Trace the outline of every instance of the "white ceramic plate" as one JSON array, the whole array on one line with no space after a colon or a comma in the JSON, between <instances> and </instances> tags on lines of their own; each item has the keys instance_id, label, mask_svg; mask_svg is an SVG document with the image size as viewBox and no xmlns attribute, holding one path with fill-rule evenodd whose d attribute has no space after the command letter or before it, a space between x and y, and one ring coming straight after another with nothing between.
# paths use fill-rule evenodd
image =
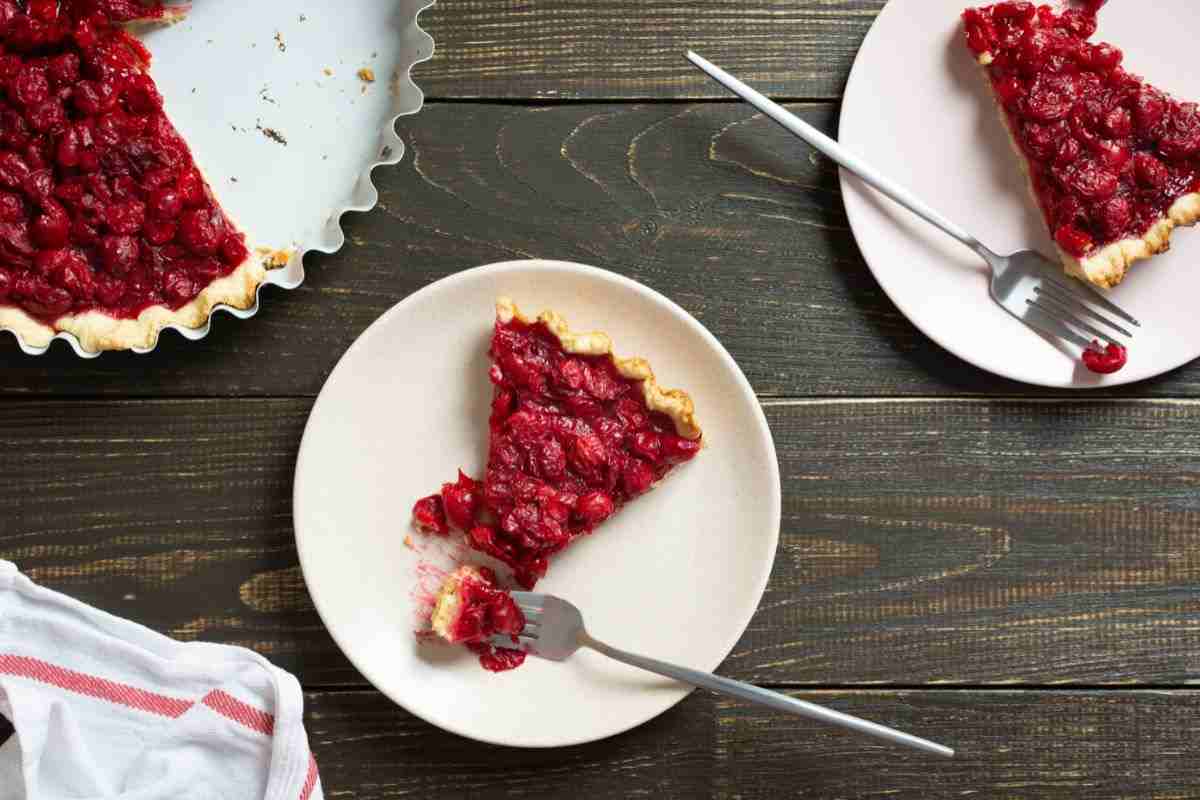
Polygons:
<instances>
[{"instance_id":1,"label":"white ceramic plate","mask_svg":"<svg viewBox=\"0 0 1200 800\"><path fill-rule=\"evenodd\" d=\"M840 141L999 251L1008 253L1028 246L1053 254L1052 244L1029 193L987 89L962 40L959 16L970 0L891 0L879 15L858 56L847 87L839 131ZM1171 253L1137 264L1111 297L1144 323L1131 346L1127 368L1109 377L1094 376L1077 364L1078 348L1057 347L1028 330L989 300L984 265L969 251L844 173L842 183L849 219L864 256L882 287L905 315L935 342L967 361L1001 376L1052 387L1093 388L1129 383L1164 373L1200 356L1200 315L1194 310L1200 294L1200 231L1177 231ZM1112 0L1101 10L1098 37L1124 49L1127 68L1182 98L1200 99L1200 66L1179 55L1193 52L1200 29L1200 7L1192 0L1155 0L1152 15L1139 0Z\"/></svg>"},{"instance_id":2,"label":"white ceramic plate","mask_svg":"<svg viewBox=\"0 0 1200 800\"><path fill-rule=\"evenodd\" d=\"M424 98L409 76L413 65L432 56L433 40L417 25L418 14L434 0L353 0L285 4L206 0L194 3L182 23L143 29L138 35L154 55L151 72L163 95L167 113L183 135L225 209L251 237L250 246L334 253L345 242L339 220L346 211L368 211L378 202L371 175L374 166L399 163L405 150L393 127L398 116L417 112ZM292 289L304 279L302 259L296 258L287 268L270 272L266 284ZM75 336L63 333L54 338L67 341L82 358L99 355L82 349ZM171 327L189 339L204 338L210 326L193 329ZM246 310L218 307L242 319L255 315L258 303ZM356 74L361 67L373 70L376 80L368 85ZM32 356L49 349L19 343Z\"/></svg>"},{"instance_id":3,"label":"white ceramic plate","mask_svg":"<svg viewBox=\"0 0 1200 800\"><path fill-rule=\"evenodd\" d=\"M466 649L418 643L413 628L415 571L420 556L405 546L413 501L438 489L460 466L479 476L485 463L490 388L487 352L497 295L508 293L530 314L549 306L564 314L573 327L607 329L619 353L647 356L664 385L686 388L694 398L708 448L694 461L555 559L537 589L562 595L581 606L593 634L623 647L710 671L719 665L739 639L757 608L774 560L780 520L780 481L773 442L760 406L740 369L714 337L682 309L646 287L603 270L559 262L523 261L478 268L444 279L414 294L379 318L347 352L321 391L305 432L296 470L294 513L300 560L311 597L336 642L366 678L403 708L447 730L487 742L530 747L569 745L614 735L652 718L685 697L687 689L586 651L561 665L532 658L515 671L487 673Z\"/></svg>"}]
</instances>

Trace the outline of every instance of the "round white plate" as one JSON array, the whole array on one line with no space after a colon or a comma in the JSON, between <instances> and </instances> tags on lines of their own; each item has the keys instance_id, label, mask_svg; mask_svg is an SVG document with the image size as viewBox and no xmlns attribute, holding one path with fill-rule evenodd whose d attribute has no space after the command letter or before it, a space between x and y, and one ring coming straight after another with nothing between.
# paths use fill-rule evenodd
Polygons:
<instances>
[{"instance_id":1,"label":"round white plate","mask_svg":"<svg viewBox=\"0 0 1200 800\"><path fill-rule=\"evenodd\" d=\"M960 15L970 0L891 0L880 14L864 42L849 79L840 124L839 141L1002 253L1032 247L1049 254L1054 252L987 89L961 38ZM843 172L842 184L848 216L860 247L877 280L902 312L937 344L981 368L1020 381L1054 387L1090 388L1115 386L1162 374L1200 356L1200 316L1194 309L1200 294L1200 231L1178 230L1170 253L1138 264L1110 296L1143 322L1131 345L1128 366L1114 376L1094 376L1077 363L1078 348L1055 344L1031 332L989 300L985 268L974 254ZM1200 67L1180 54L1192 53L1200 26L1200 7L1192 0L1155 0L1152 15L1139 0L1112 0L1101 10L1098 37L1124 49L1126 67L1181 98L1200 100Z\"/></svg>"},{"instance_id":2,"label":"round white plate","mask_svg":"<svg viewBox=\"0 0 1200 800\"><path fill-rule=\"evenodd\" d=\"M619 646L702 669L715 669L741 637L761 598L776 552L781 509L779 472L773 443L764 415L744 375L721 344L685 311L652 290L606 271L563 262L523 261L482 267L444 279L407 298L375 322L347 352L328 380L313 409L301 446L294 489L295 530L302 568L314 603L336 642L367 679L405 709L447 730L487 742L532 747L567 745L595 740L629 729L661 713L684 697L688 689L584 651L562 665L533 658L509 673L489 674L466 649L419 642L414 635L416 568L423 556L406 547L412 503L454 477L459 466L479 477L485 465L490 398L487 352L497 295L510 294L528 314L553 307L577 329L603 328L613 336L618 354L648 357L663 385L684 388L693 396L708 448L657 488L554 559L538 590L565 596L583 608L590 632Z\"/></svg>"}]
</instances>

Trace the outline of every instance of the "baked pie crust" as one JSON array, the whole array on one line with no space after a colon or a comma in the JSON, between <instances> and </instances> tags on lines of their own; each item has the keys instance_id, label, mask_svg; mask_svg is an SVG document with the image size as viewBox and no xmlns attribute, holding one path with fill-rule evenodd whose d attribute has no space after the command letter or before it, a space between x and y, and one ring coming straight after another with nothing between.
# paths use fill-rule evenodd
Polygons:
<instances>
[{"instance_id":1,"label":"baked pie crust","mask_svg":"<svg viewBox=\"0 0 1200 800\"><path fill-rule=\"evenodd\" d=\"M218 243L235 237L239 244L224 268L205 285L203 279L189 275L191 299L176 308L165 305L153 295L149 298L154 304L144 307L133 316L110 313L116 306L97 302L96 307L55 316L32 313L14 299L0 302L0 328L12 331L25 344L35 347L46 347L58 333L65 332L75 336L83 350L91 352L154 347L161 331L168 326L195 328L205 325L216 307L222 305L244 310L255 305L258 290L271 270L286 267L297 254L294 250L251 249L246 246L247 236L221 206L187 145L162 108L160 99L158 107L149 112L155 120L160 117L184 150L184 156L159 172L174 171L178 177L192 169L203 193L195 202L179 206L172 217L162 217L162 224L178 225L191 207L221 216L224 226ZM112 7L121 9L122 16L108 16L107 6L97 6L98 34L87 50L77 43L78 33L59 34L46 51L28 49L28 45L10 45L5 51L5 58L16 59L22 69L34 67L55 58L75 58L76 64L98 53L105 54L122 46L132 51L140 47L130 36L141 29L176 23L185 17L188 6L167 6L145 0L145 16L134 18L129 4L114 2ZM29 26L42 25L43 30L89 18L78 4L63 2L51 10L34 11L31 5L22 10L2 9L3 24L12 27L15 13L22 22L35 19L35 13L55 15L52 22L29 22ZM48 158L53 180L51 198L57 201L63 182L79 182L92 177L110 181L129 180L130 172L109 172L107 166L93 167L87 172L80 168L58 166L62 155L57 162ZM90 260L91 280L99 280L96 272L101 236L98 232L86 244L78 243L73 232L69 239L64 234L59 243L38 246L35 252L42 255L60 248L62 252L70 251ZM108 111L88 111L80 121L68 115L59 127L40 133L46 143L62 147L61 140L77 126L93 123ZM93 73L81 72L77 66L74 81L61 84L65 105L79 102L77 96L85 83L117 85L116 79L104 74L102 80ZM149 77L148 53L143 49L119 63L120 80L129 81L141 75ZM147 230L154 218L146 207L155 191L147 176L133 172L142 195L133 195L142 202ZM144 254L147 243L141 238L146 235L139 226L131 237L131 230L112 231L136 242ZM123 146L148 128L144 124L137 134L123 133ZM47 213L30 200L28 215ZM110 36L123 30L129 46ZM80 212L73 210L67 224L75 225ZM123 111L115 99L110 109L118 114ZM159 163L151 161L144 168L149 174ZM98 221L90 220L96 231L105 230ZM129 195L118 195L107 202L129 199ZM127 119L147 112L143 110L126 114ZM167 240L154 242L160 247L172 241L169 234ZM82 305L90 305L92 297L89 293ZM90 257L80 248L93 248ZM48 274L43 271L41 281L49 281ZM181 263L166 265L177 270ZM202 257L185 251L192 258ZM3 109L20 107L10 104Z\"/></svg>"},{"instance_id":2,"label":"baked pie crust","mask_svg":"<svg viewBox=\"0 0 1200 800\"><path fill-rule=\"evenodd\" d=\"M19 307L0 305L0 329L11 330L30 346L45 347L60 331L75 335L84 351L92 352L149 348L154 346L162 330L173 325L194 329L204 325L219 304L243 310L254 306L258 289L265 280L269 270L286 267L296 255L295 251L275 251L260 249L251 252L248 258L229 274L215 279L191 301L175 310L158 304L146 308L135 318L118 318L100 311L89 311L75 315L65 315L48 324L31 316Z\"/></svg>"}]
</instances>

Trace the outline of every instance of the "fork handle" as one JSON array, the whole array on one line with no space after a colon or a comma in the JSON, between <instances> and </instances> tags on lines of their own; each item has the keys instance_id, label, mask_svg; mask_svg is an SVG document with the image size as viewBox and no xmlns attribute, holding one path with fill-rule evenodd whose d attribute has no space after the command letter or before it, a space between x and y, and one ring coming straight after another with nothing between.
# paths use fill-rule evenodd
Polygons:
<instances>
[{"instance_id":1,"label":"fork handle","mask_svg":"<svg viewBox=\"0 0 1200 800\"><path fill-rule=\"evenodd\" d=\"M947 757L954 757L954 750L927 740L856 717L746 683L638 655L609 646L585 633L580 633L579 643L618 661L694 686L837 726L914 749Z\"/></svg>"},{"instance_id":2,"label":"fork handle","mask_svg":"<svg viewBox=\"0 0 1200 800\"><path fill-rule=\"evenodd\" d=\"M802 139L877 190L986 258L992 253L979 240L930 207L904 187L892 181L835 141L784 108L694 52L688 50L687 59L718 82L795 135Z\"/></svg>"}]
</instances>

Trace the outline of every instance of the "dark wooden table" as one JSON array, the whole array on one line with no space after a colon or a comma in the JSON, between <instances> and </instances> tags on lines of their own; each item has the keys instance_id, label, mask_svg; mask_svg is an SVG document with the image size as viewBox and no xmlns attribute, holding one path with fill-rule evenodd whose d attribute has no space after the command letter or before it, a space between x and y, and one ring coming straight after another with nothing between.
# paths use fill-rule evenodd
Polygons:
<instances>
[{"instance_id":1,"label":"dark wooden table","mask_svg":"<svg viewBox=\"0 0 1200 800\"><path fill-rule=\"evenodd\" d=\"M1200 797L1200 690L1200 551L1200 368L1192 366L1151 382L1097 396L1044 392L992 377L939 350L897 312L870 275L850 235L832 166L691 70L680 55L691 46L768 91L831 134L851 59L884 0L529 0L443 0L423 17L438 54L416 72L429 104L399 126L410 150L399 168L378 170L381 208L346 220L349 244L338 256L310 258L308 282L296 293L268 291L262 313L249 323L221 317L198 345L168 334L155 354L79 361L62 348L43 358L25 358L10 341L0 342L0 554L48 585L177 637L248 645L298 674L308 692L308 726L328 797L1040 797ZM699 693L636 731L592 745L542 752L482 747L419 722L374 691L337 650L312 608L297 564L289 499L296 448L315 395L341 352L382 311L420 287L467 267L525 256L588 262L643 281L685 306L728 346L761 396L779 448L785 497L781 546L765 601L722 673L788 691L958 746L960 757L945 763Z\"/></svg>"}]
</instances>

